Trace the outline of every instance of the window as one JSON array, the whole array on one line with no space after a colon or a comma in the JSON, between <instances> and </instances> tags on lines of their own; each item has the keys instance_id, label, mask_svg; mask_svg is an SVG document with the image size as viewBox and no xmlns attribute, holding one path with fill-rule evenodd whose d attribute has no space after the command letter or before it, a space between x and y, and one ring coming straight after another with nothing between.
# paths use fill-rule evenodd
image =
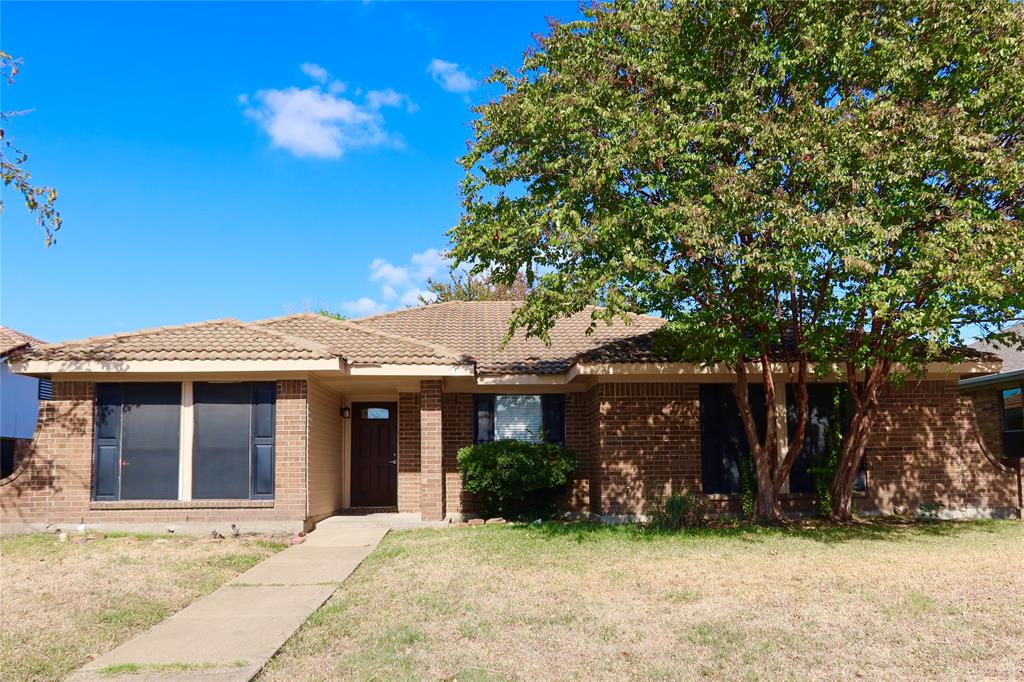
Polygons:
<instances>
[{"instance_id":1,"label":"window","mask_svg":"<svg viewBox=\"0 0 1024 682\"><path fill-rule=\"evenodd\" d=\"M1001 394L1003 419L1003 440L1004 454L1009 457L1024 457L1024 391L1021 386L1002 390Z\"/></svg>"},{"instance_id":2,"label":"window","mask_svg":"<svg viewBox=\"0 0 1024 682\"><path fill-rule=\"evenodd\" d=\"M193 438L192 499L272 499L274 494L274 429L275 386L272 382L213 383L195 382L193 389L194 434Z\"/></svg>"},{"instance_id":3,"label":"window","mask_svg":"<svg viewBox=\"0 0 1024 682\"><path fill-rule=\"evenodd\" d=\"M97 500L147 500L174 499L178 498L181 383L101 383L96 385L96 410L93 497Z\"/></svg>"},{"instance_id":4,"label":"window","mask_svg":"<svg viewBox=\"0 0 1024 682\"><path fill-rule=\"evenodd\" d=\"M816 477L814 469L822 466L834 439L846 432L849 419L847 401L847 387L836 384L808 384L808 416L802 449L794 463L790 473L789 490L794 493L816 493ZM797 419L796 405L791 386L787 386L787 410L788 432L790 440L794 437ZM866 478L863 461L854 486L855 491L863 492ZM834 431L838 424L839 432Z\"/></svg>"},{"instance_id":5,"label":"window","mask_svg":"<svg viewBox=\"0 0 1024 682\"><path fill-rule=\"evenodd\" d=\"M564 395L477 395L475 401L475 443L512 439L534 442L564 443Z\"/></svg>"},{"instance_id":6,"label":"window","mask_svg":"<svg viewBox=\"0 0 1024 682\"><path fill-rule=\"evenodd\" d=\"M739 494L742 490L742 468L749 465L753 471L750 450L742 420L730 384L702 384L700 388L701 425L702 487L704 493L715 494ZM760 437L764 437L764 397L760 385L751 387L749 399Z\"/></svg>"},{"instance_id":7,"label":"window","mask_svg":"<svg viewBox=\"0 0 1024 682\"><path fill-rule=\"evenodd\" d=\"M362 418L370 420L388 420L390 417L390 410L386 408L373 407L375 408L367 408L362 410Z\"/></svg>"}]
</instances>

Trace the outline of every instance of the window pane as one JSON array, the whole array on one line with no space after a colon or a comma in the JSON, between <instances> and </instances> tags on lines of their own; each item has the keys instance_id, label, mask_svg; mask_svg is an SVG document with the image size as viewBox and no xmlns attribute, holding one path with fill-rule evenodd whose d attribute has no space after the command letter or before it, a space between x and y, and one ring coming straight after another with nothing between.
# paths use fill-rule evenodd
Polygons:
<instances>
[{"instance_id":1,"label":"window pane","mask_svg":"<svg viewBox=\"0 0 1024 682\"><path fill-rule=\"evenodd\" d=\"M1018 388L1007 389L1002 391L1004 423L1004 430L1009 431L1024 430L1024 394L1019 386Z\"/></svg>"},{"instance_id":2,"label":"window pane","mask_svg":"<svg viewBox=\"0 0 1024 682\"><path fill-rule=\"evenodd\" d=\"M252 385L248 383L232 384L217 384L196 382L194 386L194 410L193 499L248 499L250 495L250 471L252 437L251 418Z\"/></svg>"},{"instance_id":3,"label":"window pane","mask_svg":"<svg viewBox=\"0 0 1024 682\"><path fill-rule=\"evenodd\" d=\"M495 440L515 439L532 442L541 442L542 438L541 409L541 397L536 395L526 396L498 395L495 401L495 415L494 420Z\"/></svg>"},{"instance_id":4,"label":"window pane","mask_svg":"<svg viewBox=\"0 0 1024 682\"><path fill-rule=\"evenodd\" d=\"M389 409L376 407L374 408L367 408L362 411L362 418L370 420L385 420L389 419L390 413Z\"/></svg>"},{"instance_id":5,"label":"window pane","mask_svg":"<svg viewBox=\"0 0 1024 682\"><path fill-rule=\"evenodd\" d=\"M124 383L121 436L121 484L120 499L178 499L179 440L181 385L177 383Z\"/></svg>"},{"instance_id":6,"label":"window pane","mask_svg":"<svg viewBox=\"0 0 1024 682\"><path fill-rule=\"evenodd\" d=\"M702 490L706 493L735 494L742 492L742 461L750 459L750 451L739 410L732 392L731 386L723 384L704 384L700 386L702 473ZM764 395L761 385L751 385L749 395L750 406L761 437L764 437Z\"/></svg>"}]
</instances>

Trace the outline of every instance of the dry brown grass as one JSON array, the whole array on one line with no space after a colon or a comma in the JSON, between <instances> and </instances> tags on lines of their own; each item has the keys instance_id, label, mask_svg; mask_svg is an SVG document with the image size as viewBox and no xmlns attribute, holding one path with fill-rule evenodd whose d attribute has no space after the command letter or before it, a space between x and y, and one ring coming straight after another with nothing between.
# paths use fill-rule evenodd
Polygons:
<instances>
[{"instance_id":1,"label":"dry brown grass","mask_svg":"<svg viewBox=\"0 0 1024 682\"><path fill-rule=\"evenodd\" d=\"M59 680L90 660L169 616L285 546L267 539L233 538L212 542L186 537L115 535L83 543L60 542L54 533L0 538L0 569L2 585L0 604L0 677L4 680Z\"/></svg>"},{"instance_id":2,"label":"dry brown grass","mask_svg":"<svg viewBox=\"0 0 1024 682\"><path fill-rule=\"evenodd\" d=\"M652 535L633 528L547 527L490 527L393 533L319 612L292 638L263 674L262 680L391 679L849 679L1022 679L1024 673L1024 524L1016 522L868 526L856 528L722 529L691 535Z\"/></svg>"}]
</instances>

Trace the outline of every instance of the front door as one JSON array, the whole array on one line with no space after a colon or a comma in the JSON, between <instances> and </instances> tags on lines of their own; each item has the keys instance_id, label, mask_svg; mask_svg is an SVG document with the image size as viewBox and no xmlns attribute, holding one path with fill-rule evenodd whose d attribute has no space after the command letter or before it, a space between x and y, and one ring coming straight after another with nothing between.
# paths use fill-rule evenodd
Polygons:
<instances>
[{"instance_id":1,"label":"front door","mask_svg":"<svg viewBox=\"0 0 1024 682\"><path fill-rule=\"evenodd\" d=\"M352 403L352 431L351 435L352 457L351 503L353 507L393 507L397 505L397 403L389 402Z\"/></svg>"}]
</instances>

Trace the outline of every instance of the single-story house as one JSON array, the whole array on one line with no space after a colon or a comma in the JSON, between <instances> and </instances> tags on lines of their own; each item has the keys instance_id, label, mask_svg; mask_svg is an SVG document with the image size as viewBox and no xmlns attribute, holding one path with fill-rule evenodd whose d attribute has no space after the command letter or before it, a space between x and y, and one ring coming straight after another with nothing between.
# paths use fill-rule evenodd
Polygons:
<instances>
[{"instance_id":1,"label":"single-story house","mask_svg":"<svg viewBox=\"0 0 1024 682\"><path fill-rule=\"evenodd\" d=\"M37 422L40 395L49 396L49 384L30 376L12 374L6 361L9 356L44 344L40 340L5 326L0 326L0 479L8 477L28 450Z\"/></svg>"},{"instance_id":2,"label":"single-story house","mask_svg":"<svg viewBox=\"0 0 1024 682\"><path fill-rule=\"evenodd\" d=\"M967 377L960 381L961 391L973 400L983 438L989 449L999 457L1007 459L1007 465L1019 464L1024 456L1024 352L1012 346L998 346L985 342L977 342L970 347L976 351L996 355L1002 360L1001 370L991 374ZM1003 330L1024 339L1024 323Z\"/></svg>"},{"instance_id":3,"label":"single-story house","mask_svg":"<svg viewBox=\"0 0 1024 682\"><path fill-rule=\"evenodd\" d=\"M564 498L565 511L617 519L641 516L658 496L671 489L706 495L722 512L739 510L744 439L729 389L729 369L674 362L657 354L650 341L663 320L645 315L591 327L591 310L559 321L546 343L520 334L502 346L516 302L450 302L400 310L346 322L308 312L249 323L226 319L71 341L32 349L10 360L15 373L52 379L53 395L42 406L31 455L0 486L0 509L6 529L80 523L110 527L164 524L200 529L235 524L244 529L300 529L333 514L394 510L436 520L474 514L474 500L463 491L455 454L465 445L500 438L544 439L565 444L577 454L578 466ZM961 396L958 379L999 370L998 358L975 352L967 363L930 365L926 377L889 388L882 404L857 503L861 511L882 513L933 503L959 515L1015 514L1017 476L994 461L981 443L970 402ZM832 385L818 384L812 392L812 423L783 501L788 510L808 507L814 495L813 457L823 449L833 404Z\"/></svg>"}]
</instances>

